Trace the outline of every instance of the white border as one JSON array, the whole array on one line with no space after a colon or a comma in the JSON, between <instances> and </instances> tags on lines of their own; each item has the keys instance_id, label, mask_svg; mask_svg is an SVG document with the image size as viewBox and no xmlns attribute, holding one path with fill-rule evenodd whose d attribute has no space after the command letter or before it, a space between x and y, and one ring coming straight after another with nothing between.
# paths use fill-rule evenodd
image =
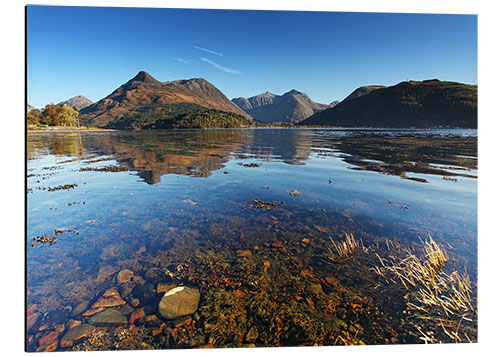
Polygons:
<instances>
[{"instance_id":1,"label":"white border","mask_svg":"<svg viewBox=\"0 0 500 357\"><path fill-rule=\"evenodd\" d=\"M436 346L411 345L407 346L325 347L242 349L228 349L185 351L175 350L143 352L118 352L122 354L131 353L135 356L168 354L174 356L207 356L240 354L249 356L253 354L303 354L351 356L430 356L448 354L468 356L480 354L489 355L499 347L495 345L498 328L498 274L497 255L499 251L497 231L492 223L499 220L496 205L498 198L497 184L499 171L496 164L500 151L497 144L499 115L498 110L499 84L498 67L500 62L498 54L499 12L495 1L430 0L410 1L391 0L323 1L316 0L300 1L257 0L241 2L222 0L202 1L186 0L182 1L124 0L117 1L103 0L40 1L32 0L29 4L54 5L202 8L288 10L375 12L401 12L479 14L479 110L480 118L479 135L480 141L479 166L479 343L471 344ZM1 132L2 174L2 241L1 300L0 305L1 347L8 356L23 355L24 345L24 296L24 126L24 6L26 2L18 0L3 1L0 21L2 41L2 73L0 85L2 96L2 118L3 126ZM59 355L73 356L76 354L63 352ZM109 355L113 352L102 352L97 355ZM96 355L88 352L84 355Z\"/></svg>"}]
</instances>

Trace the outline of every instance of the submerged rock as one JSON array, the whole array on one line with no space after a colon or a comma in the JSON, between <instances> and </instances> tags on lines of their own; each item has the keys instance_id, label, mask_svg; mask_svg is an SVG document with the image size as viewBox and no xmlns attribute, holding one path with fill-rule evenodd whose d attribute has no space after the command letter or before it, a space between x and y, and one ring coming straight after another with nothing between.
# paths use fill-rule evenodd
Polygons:
<instances>
[{"instance_id":1,"label":"submerged rock","mask_svg":"<svg viewBox=\"0 0 500 357\"><path fill-rule=\"evenodd\" d=\"M240 257L248 257L252 256L252 252L251 251L247 249L248 250L237 250L237 255Z\"/></svg>"},{"instance_id":2,"label":"submerged rock","mask_svg":"<svg viewBox=\"0 0 500 357\"><path fill-rule=\"evenodd\" d=\"M164 277L164 274L162 270L160 268L156 267L152 267L148 269L145 274L145 278L148 280L152 280L160 278L163 274Z\"/></svg>"},{"instance_id":3,"label":"submerged rock","mask_svg":"<svg viewBox=\"0 0 500 357\"><path fill-rule=\"evenodd\" d=\"M86 317L94 315L105 310L105 307L99 307L101 308L91 309L90 309L86 311L81 315L85 317Z\"/></svg>"},{"instance_id":4,"label":"submerged rock","mask_svg":"<svg viewBox=\"0 0 500 357\"><path fill-rule=\"evenodd\" d=\"M88 324L81 324L67 331L60 341L60 346L64 348L73 346L74 342L90 335L90 334L97 328L93 326Z\"/></svg>"},{"instance_id":5,"label":"submerged rock","mask_svg":"<svg viewBox=\"0 0 500 357\"><path fill-rule=\"evenodd\" d=\"M87 309L89 302L89 300L84 300L79 304L72 310L71 315L72 317L76 317Z\"/></svg>"},{"instance_id":6,"label":"submerged rock","mask_svg":"<svg viewBox=\"0 0 500 357\"><path fill-rule=\"evenodd\" d=\"M53 352L57 348L58 342L57 340L54 341L45 343L36 349L36 352Z\"/></svg>"},{"instance_id":7,"label":"submerged rock","mask_svg":"<svg viewBox=\"0 0 500 357\"><path fill-rule=\"evenodd\" d=\"M103 282L104 281L109 277L114 274L117 270L115 267L108 265L105 266L100 268L98 274L97 279L99 282Z\"/></svg>"},{"instance_id":8,"label":"submerged rock","mask_svg":"<svg viewBox=\"0 0 500 357\"><path fill-rule=\"evenodd\" d=\"M120 306L125 304L126 303L121 297L117 291L116 289L112 288L107 290L106 291L92 306L92 308L111 307Z\"/></svg>"},{"instance_id":9,"label":"submerged rock","mask_svg":"<svg viewBox=\"0 0 500 357\"><path fill-rule=\"evenodd\" d=\"M145 280L140 276L133 275L135 276L133 277L132 282L137 283L142 285L145 284Z\"/></svg>"},{"instance_id":10,"label":"submerged rock","mask_svg":"<svg viewBox=\"0 0 500 357\"><path fill-rule=\"evenodd\" d=\"M154 314L152 315L145 316L144 321L147 324L145 325L154 326L158 326L161 324L161 320L155 315Z\"/></svg>"},{"instance_id":11,"label":"submerged rock","mask_svg":"<svg viewBox=\"0 0 500 357\"><path fill-rule=\"evenodd\" d=\"M72 319L70 319L66 324L66 328L69 329L71 329L79 325L81 325L81 321Z\"/></svg>"},{"instance_id":12,"label":"submerged rock","mask_svg":"<svg viewBox=\"0 0 500 357\"><path fill-rule=\"evenodd\" d=\"M116 310L112 309L108 309L92 317L89 321L92 325L99 326L108 326L125 325L128 323L126 318L123 314Z\"/></svg>"},{"instance_id":13,"label":"submerged rock","mask_svg":"<svg viewBox=\"0 0 500 357\"><path fill-rule=\"evenodd\" d=\"M197 310L200 298L200 293L198 289L182 286L178 286L166 292L159 304L159 312L162 317L169 319L173 319L192 314Z\"/></svg>"},{"instance_id":14,"label":"submerged rock","mask_svg":"<svg viewBox=\"0 0 500 357\"><path fill-rule=\"evenodd\" d=\"M33 326L36 322L38 318L40 315L40 313L36 312L27 316L27 330L29 331Z\"/></svg>"},{"instance_id":15,"label":"submerged rock","mask_svg":"<svg viewBox=\"0 0 500 357\"><path fill-rule=\"evenodd\" d=\"M339 285L339 284L338 280L335 277L329 276L325 278L325 281L330 285L335 287Z\"/></svg>"},{"instance_id":16,"label":"submerged rock","mask_svg":"<svg viewBox=\"0 0 500 357\"><path fill-rule=\"evenodd\" d=\"M122 306L117 310L124 315L128 315L132 313L134 310L130 305L126 304Z\"/></svg>"},{"instance_id":17,"label":"submerged rock","mask_svg":"<svg viewBox=\"0 0 500 357\"><path fill-rule=\"evenodd\" d=\"M119 272L117 276L117 282L120 284L131 282L134 276L134 272L130 270L126 269L124 269Z\"/></svg>"},{"instance_id":18,"label":"submerged rock","mask_svg":"<svg viewBox=\"0 0 500 357\"><path fill-rule=\"evenodd\" d=\"M143 308L140 308L140 309L133 311L129 319L129 323L132 324L136 324L134 323L138 320L141 320L138 322L142 322L143 321L145 317L145 313Z\"/></svg>"},{"instance_id":19,"label":"submerged rock","mask_svg":"<svg viewBox=\"0 0 500 357\"><path fill-rule=\"evenodd\" d=\"M164 293L170 290L176 286L174 284L158 283L156 290L157 293Z\"/></svg>"},{"instance_id":20,"label":"submerged rock","mask_svg":"<svg viewBox=\"0 0 500 357\"><path fill-rule=\"evenodd\" d=\"M59 336L60 332L58 331L51 331L51 332L45 335L41 338L40 337L39 344L40 346L53 343Z\"/></svg>"}]
</instances>

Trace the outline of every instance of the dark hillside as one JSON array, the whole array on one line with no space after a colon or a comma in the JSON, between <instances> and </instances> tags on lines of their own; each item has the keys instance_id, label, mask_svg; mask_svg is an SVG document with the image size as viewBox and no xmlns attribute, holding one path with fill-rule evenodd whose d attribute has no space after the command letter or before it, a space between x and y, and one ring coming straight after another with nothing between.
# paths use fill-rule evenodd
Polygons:
<instances>
[{"instance_id":1,"label":"dark hillside","mask_svg":"<svg viewBox=\"0 0 500 357\"><path fill-rule=\"evenodd\" d=\"M298 125L320 125L342 127L360 127L425 128L442 126L447 127L477 128L477 86L451 82L445 82L437 80L430 80L420 82L412 81L400 83L394 86L377 89L359 97L340 103L334 107L315 114L303 121Z\"/></svg>"}]
</instances>

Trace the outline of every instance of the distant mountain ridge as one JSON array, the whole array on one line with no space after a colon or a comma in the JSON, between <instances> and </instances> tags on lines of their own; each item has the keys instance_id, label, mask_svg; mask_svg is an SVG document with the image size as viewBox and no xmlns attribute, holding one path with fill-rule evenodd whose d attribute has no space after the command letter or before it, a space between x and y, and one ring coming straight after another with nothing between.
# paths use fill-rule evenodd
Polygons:
<instances>
[{"instance_id":1,"label":"distant mountain ridge","mask_svg":"<svg viewBox=\"0 0 500 357\"><path fill-rule=\"evenodd\" d=\"M315 114L303 121L298 125L322 125L342 127L356 127L425 128L443 126L448 127L477 128L477 85L469 85L460 83L435 80L428 80L424 81L406 81L393 86L373 88L376 86L358 88L339 104L334 107Z\"/></svg>"},{"instance_id":2,"label":"distant mountain ridge","mask_svg":"<svg viewBox=\"0 0 500 357\"><path fill-rule=\"evenodd\" d=\"M78 95L67 100L61 102L56 105L64 105L68 106L72 108L75 107L79 110L93 104L93 101L89 100L89 99L82 95Z\"/></svg>"},{"instance_id":3,"label":"distant mountain ridge","mask_svg":"<svg viewBox=\"0 0 500 357\"><path fill-rule=\"evenodd\" d=\"M250 110L261 106L273 104L274 100L278 95L268 92L266 92L261 94L248 98L241 97L232 99L232 101L244 110Z\"/></svg>"},{"instance_id":4,"label":"distant mountain ridge","mask_svg":"<svg viewBox=\"0 0 500 357\"><path fill-rule=\"evenodd\" d=\"M368 94L373 91L378 89L385 88L386 88L386 86L378 85L373 85L369 86L363 86L358 88L348 95L342 102L346 102L350 100L355 99L364 95Z\"/></svg>"},{"instance_id":5,"label":"distant mountain ridge","mask_svg":"<svg viewBox=\"0 0 500 357\"><path fill-rule=\"evenodd\" d=\"M334 106L337 102L332 102L331 105L318 103L311 100L307 94L293 89L292 90L280 96L269 92L264 93L248 98L241 97L232 99L232 102L239 106L243 110L250 115L256 120L265 123L283 122L286 123L296 123L301 121L315 113Z\"/></svg>"},{"instance_id":6,"label":"distant mountain ridge","mask_svg":"<svg viewBox=\"0 0 500 357\"><path fill-rule=\"evenodd\" d=\"M214 109L242 115L251 120L251 117L236 105L229 100L222 92L213 85L204 79L200 78L194 78L186 80L179 80L164 82L160 82L144 71L140 71L137 75L118 88L106 97L91 105L81 110L83 122L88 125L98 126L102 127L107 125L110 121L138 108L149 105L155 105L185 103L192 103L200 105L209 109Z\"/></svg>"}]
</instances>

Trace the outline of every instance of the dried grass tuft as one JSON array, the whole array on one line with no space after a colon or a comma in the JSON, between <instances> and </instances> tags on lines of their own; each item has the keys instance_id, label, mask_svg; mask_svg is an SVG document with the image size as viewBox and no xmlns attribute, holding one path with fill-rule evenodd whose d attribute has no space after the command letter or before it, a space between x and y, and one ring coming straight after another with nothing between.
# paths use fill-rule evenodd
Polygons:
<instances>
[{"instance_id":1,"label":"dried grass tuft","mask_svg":"<svg viewBox=\"0 0 500 357\"><path fill-rule=\"evenodd\" d=\"M385 260L376 254L382 266L372 269L379 275L392 282L399 281L408 291L407 296L407 308L420 318L438 321L445 333L454 341L461 342L458 331L463 320L472 321L471 317L475 315L475 306L471 296L472 290L470 278L467 272L461 274L455 270L449 275L442 271L449 259L443 246L437 243L430 237L423 243L423 257L418 257L413 251L406 249L404 257L391 257Z\"/></svg>"},{"instance_id":2,"label":"dried grass tuft","mask_svg":"<svg viewBox=\"0 0 500 357\"><path fill-rule=\"evenodd\" d=\"M366 250L361 239L359 241L355 239L353 235L345 233L346 240L337 243L330 237L332 244L336 251L336 254L329 248L331 255L332 260L336 258L339 259L344 259L348 258L354 254L356 250L366 251Z\"/></svg>"}]
</instances>

